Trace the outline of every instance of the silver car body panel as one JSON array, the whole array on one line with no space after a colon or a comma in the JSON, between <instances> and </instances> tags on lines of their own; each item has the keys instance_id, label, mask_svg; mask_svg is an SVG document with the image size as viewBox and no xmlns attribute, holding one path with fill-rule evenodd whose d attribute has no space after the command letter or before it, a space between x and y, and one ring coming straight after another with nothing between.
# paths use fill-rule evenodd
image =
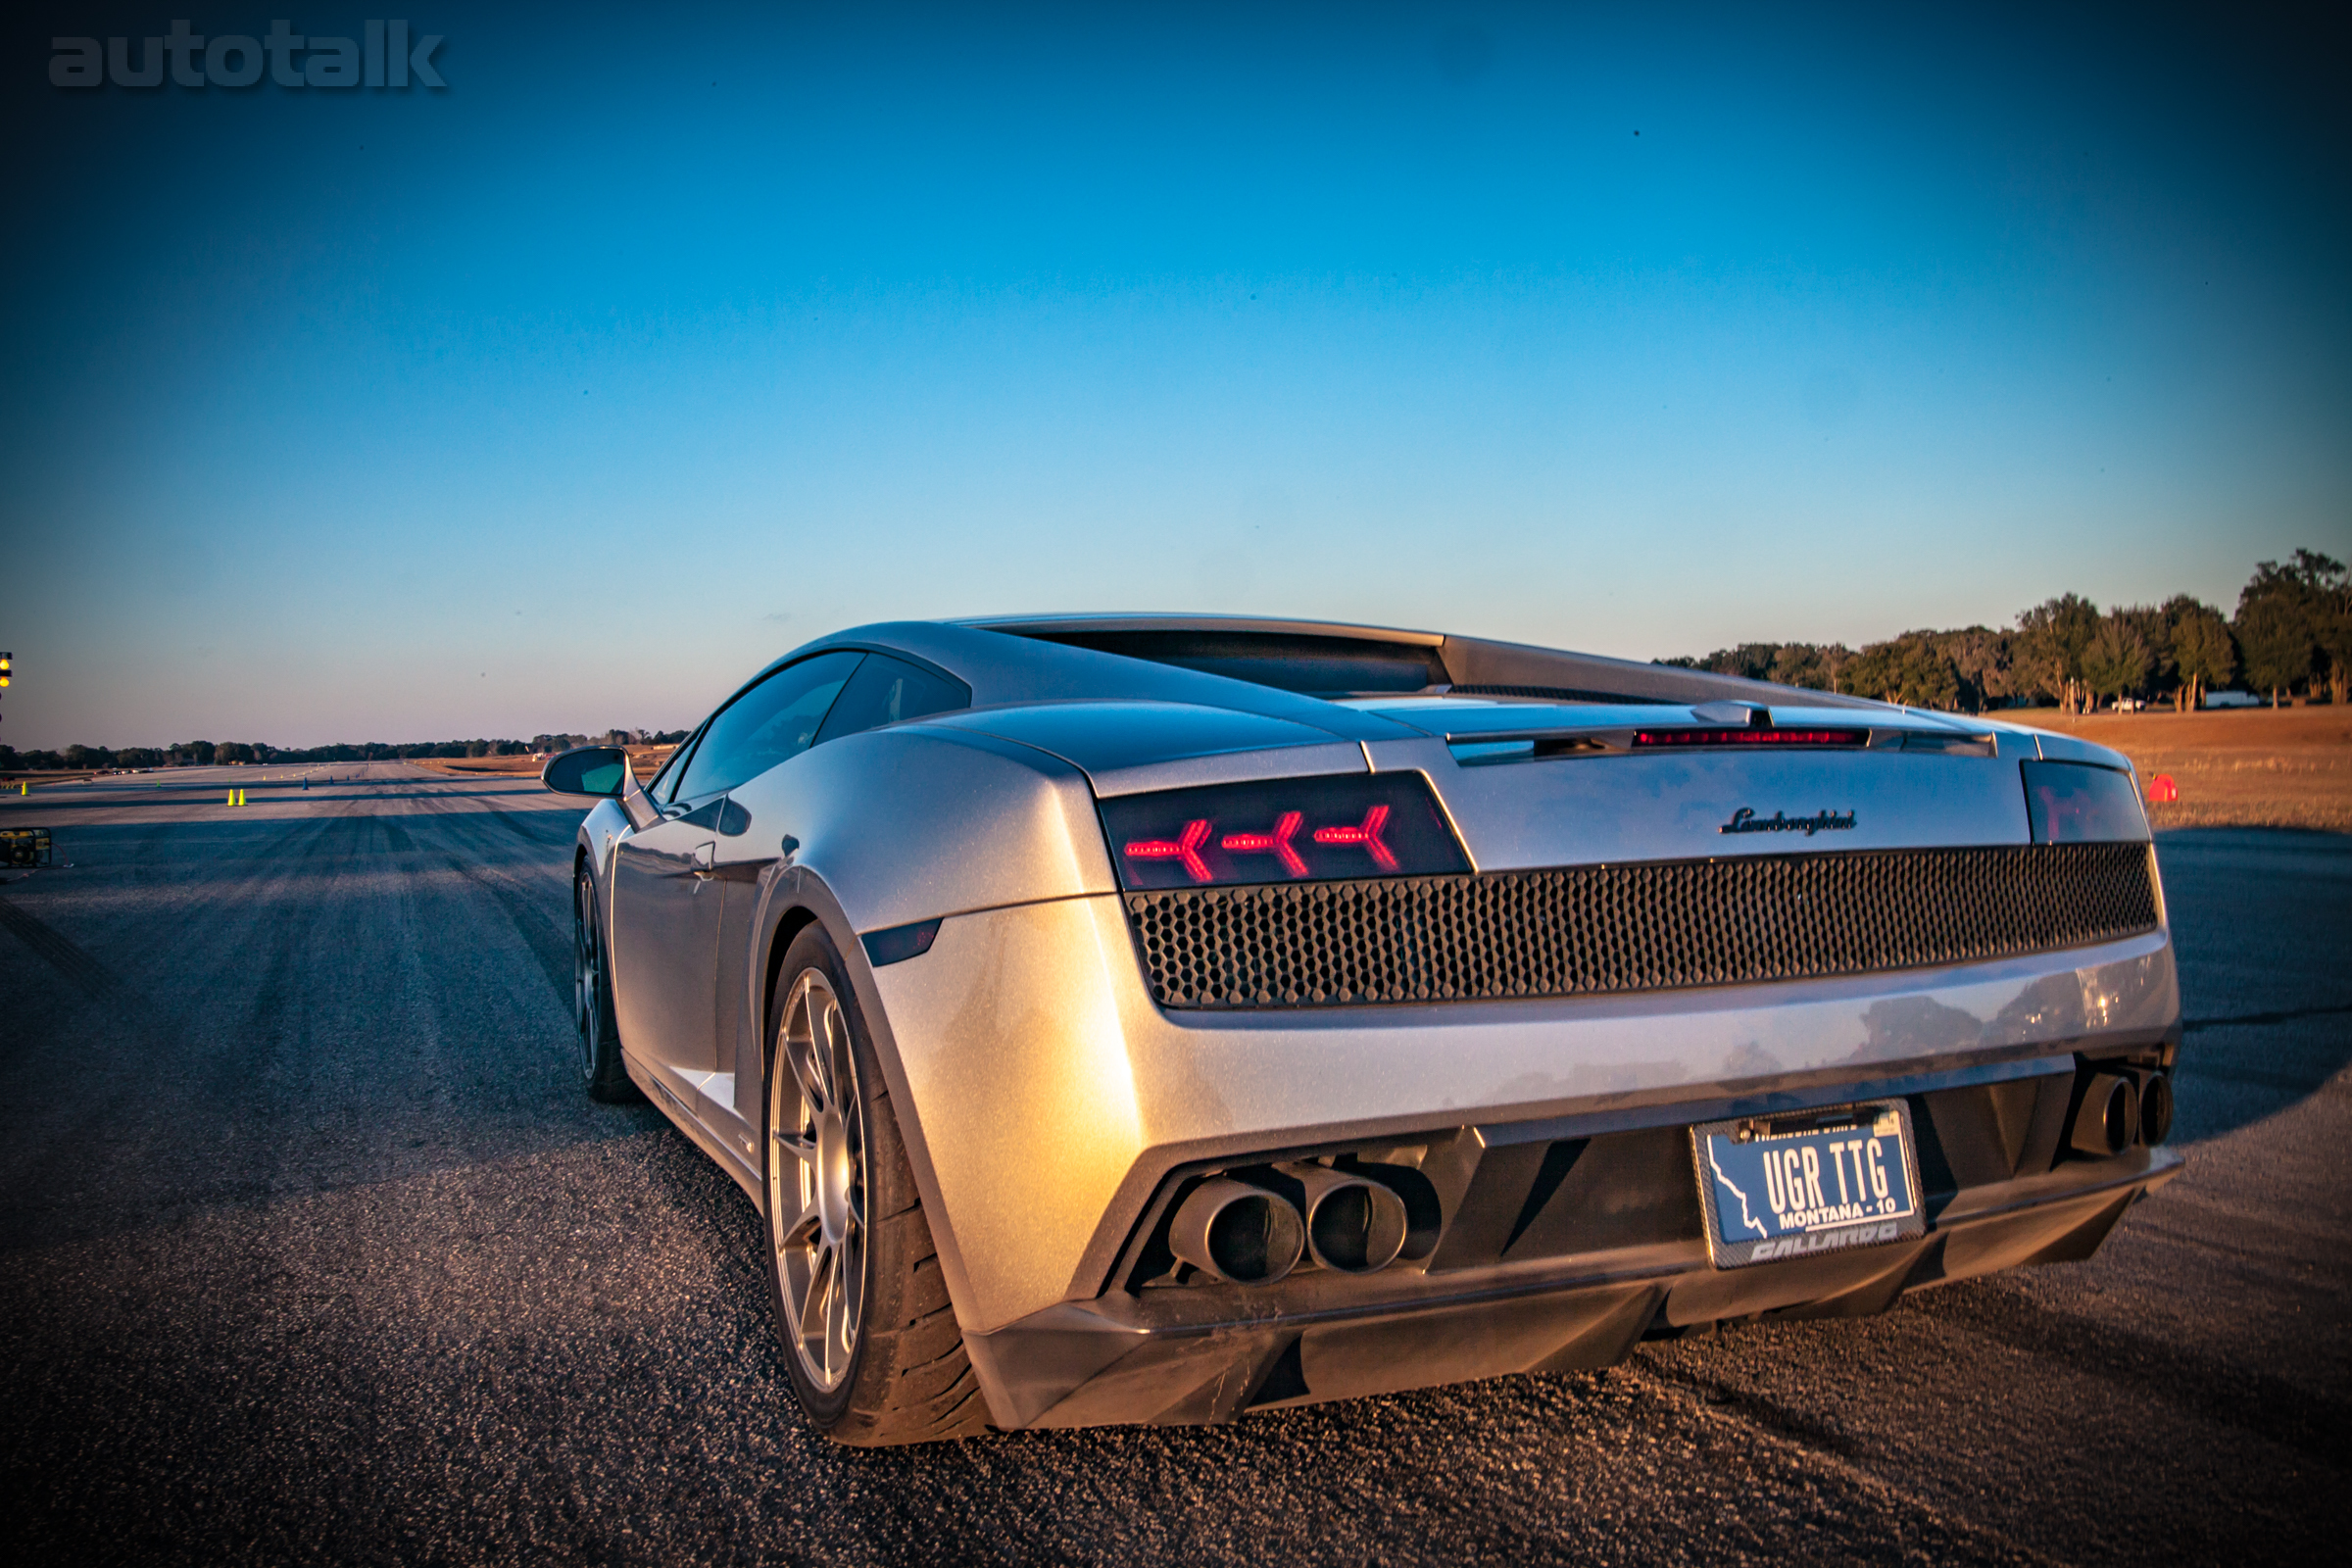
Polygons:
<instances>
[{"instance_id":1,"label":"silver car body panel","mask_svg":"<svg viewBox=\"0 0 2352 1568\"><path fill-rule=\"evenodd\" d=\"M708 1052L666 1043L657 1012L702 1018L693 976L655 974L636 953L612 964L628 1069L661 1106L760 1201L757 1138L774 958L799 924L821 921L843 956L890 1086L959 1322L973 1342L1100 1298L1153 1194L1178 1166L1259 1151L1530 1122L1637 1129L2053 1070L2073 1054L2177 1041L2180 1006L2168 928L2073 950L1900 972L1553 1000L1208 1012L1161 1009L1149 990L1096 803L1144 791L1242 780L1408 770L1426 775L1478 872L1823 851L2025 845L2030 837L2021 758L2131 765L2108 749L1975 716L1931 713L1680 670L1428 634L1230 617L1068 617L1015 623L895 623L842 632L787 657L837 647L889 651L929 662L971 686L971 708L828 741L739 786L704 863L661 862L706 890L685 896L697 946L714 929ZM1457 691L1332 701L1026 635L1173 627L1408 640L1443 657ZM1867 725L1865 750L1572 754L1494 763L1475 749L1496 741L1712 722L1694 704L1752 703L1783 724ZM651 908L615 896L615 851L643 835L609 802L589 812L578 837L617 943L632 943ZM1814 837L1721 832L1739 809L1850 814L1852 827ZM1001 1425L1039 1417L1038 1398L988 1356L974 1355ZM930 920L938 932L921 957L875 967L860 938ZM1613 702L1461 696L1465 668L1489 685L1617 697ZM1912 736L1952 738L1974 751L1903 750Z\"/></svg>"}]
</instances>

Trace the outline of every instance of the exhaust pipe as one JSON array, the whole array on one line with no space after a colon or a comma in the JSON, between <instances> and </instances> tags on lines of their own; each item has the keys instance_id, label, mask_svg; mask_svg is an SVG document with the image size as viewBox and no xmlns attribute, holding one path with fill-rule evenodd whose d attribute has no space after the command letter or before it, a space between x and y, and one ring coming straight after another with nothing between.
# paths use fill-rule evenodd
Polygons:
<instances>
[{"instance_id":1,"label":"exhaust pipe","mask_svg":"<svg viewBox=\"0 0 2352 1568\"><path fill-rule=\"evenodd\" d=\"M2094 1157L2106 1157L2119 1153L2138 1137L2140 1118L2139 1095L2134 1080L2129 1075L2096 1072L2089 1079L2070 1132L2070 1145L2076 1151Z\"/></svg>"},{"instance_id":2,"label":"exhaust pipe","mask_svg":"<svg viewBox=\"0 0 2352 1568\"><path fill-rule=\"evenodd\" d=\"M1306 1244L1315 1261L1323 1267L1349 1274L1370 1273L1396 1259L1406 1239L1409 1218L1401 1197L1385 1185L1310 1163L1294 1172L1305 1191Z\"/></svg>"},{"instance_id":3,"label":"exhaust pipe","mask_svg":"<svg viewBox=\"0 0 2352 1568\"><path fill-rule=\"evenodd\" d=\"M1264 1189L1222 1176L1200 1183L1179 1206L1169 1229L1168 1246L1177 1257L1218 1279L1246 1285L1271 1284L1285 1277L1298 1261L1305 1240L1305 1227L1298 1209L1285 1199Z\"/></svg>"},{"instance_id":4,"label":"exhaust pipe","mask_svg":"<svg viewBox=\"0 0 2352 1568\"><path fill-rule=\"evenodd\" d=\"M2159 1070L2146 1073L2139 1084L2139 1129L2141 1140L2151 1147L2163 1144L2169 1136L2174 1114L2174 1100L2168 1073Z\"/></svg>"}]
</instances>

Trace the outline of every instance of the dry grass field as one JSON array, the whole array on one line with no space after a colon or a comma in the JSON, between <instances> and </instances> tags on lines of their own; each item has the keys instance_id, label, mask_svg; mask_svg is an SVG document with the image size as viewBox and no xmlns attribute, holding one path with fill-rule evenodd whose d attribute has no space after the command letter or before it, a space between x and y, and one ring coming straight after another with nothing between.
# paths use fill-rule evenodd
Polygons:
<instances>
[{"instance_id":1,"label":"dry grass field","mask_svg":"<svg viewBox=\"0 0 2352 1568\"><path fill-rule=\"evenodd\" d=\"M2173 777L2180 799L2148 806L2151 821L2158 828L2193 826L2272 826L2352 832L2352 707L2304 707L2278 710L2260 709L2060 716L2054 710L2003 711L1996 716L2074 735L2124 752L2138 768L2143 789L2160 774Z\"/></svg>"},{"instance_id":2,"label":"dry grass field","mask_svg":"<svg viewBox=\"0 0 2352 1568\"><path fill-rule=\"evenodd\" d=\"M441 771L459 774L486 774L536 777L544 764L541 760L528 756L469 759L415 759L417 765ZM674 748L669 745L632 746L628 748L633 770L640 780L650 780Z\"/></svg>"},{"instance_id":3,"label":"dry grass field","mask_svg":"<svg viewBox=\"0 0 2352 1568\"><path fill-rule=\"evenodd\" d=\"M527 756L470 759L409 759L416 765L438 771L456 774L483 774L536 776L543 764L541 760Z\"/></svg>"}]
</instances>

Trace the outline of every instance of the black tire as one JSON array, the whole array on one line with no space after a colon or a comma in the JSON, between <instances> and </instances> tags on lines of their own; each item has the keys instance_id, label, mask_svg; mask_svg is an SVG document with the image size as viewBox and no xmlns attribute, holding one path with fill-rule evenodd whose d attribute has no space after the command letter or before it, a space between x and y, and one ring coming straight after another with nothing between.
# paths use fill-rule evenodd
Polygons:
<instances>
[{"instance_id":1,"label":"black tire","mask_svg":"<svg viewBox=\"0 0 2352 1568\"><path fill-rule=\"evenodd\" d=\"M770 1012L763 1103L763 1232L771 1298L794 1389L813 1425L834 1441L853 1446L886 1446L963 1438L987 1431L988 1410L969 1363L883 1077L839 952L820 927L804 928L787 950ZM840 1172L833 1189L808 1197L821 1169ZM829 1055L829 1069L811 1065Z\"/></svg>"},{"instance_id":2,"label":"black tire","mask_svg":"<svg viewBox=\"0 0 2352 1568\"><path fill-rule=\"evenodd\" d=\"M576 863L574 889L575 1025L580 1045L578 1063L583 1085L592 1099L607 1102L633 1102L643 1098L627 1075L621 1055L610 979L609 951L603 934L597 888L589 862L583 858Z\"/></svg>"}]
</instances>

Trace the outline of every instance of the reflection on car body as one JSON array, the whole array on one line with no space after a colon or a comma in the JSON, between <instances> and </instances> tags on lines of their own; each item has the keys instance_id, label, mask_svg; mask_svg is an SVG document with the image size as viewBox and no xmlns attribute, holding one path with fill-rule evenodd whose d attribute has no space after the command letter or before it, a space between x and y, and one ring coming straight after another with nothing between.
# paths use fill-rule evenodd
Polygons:
<instances>
[{"instance_id":1,"label":"reflection on car body","mask_svg":"<svg viewBox=\"0 0 2352 1568\"><path fill-rule=\"evenodd\" d=\"M769 1280L797 1391L816 1425L846 1443L896 1443L1033 1426L1229 1420L1252 1410L1505 1373L1607 1365L1642 1338L1759 1318L1874 1313L1909 1291L2025 1263L2083 1256L2180 1162L2167 1151L2179 995L2151 842L2128 761L2102 747L1993 721L1474 638L1243 617L1075 617L867 625L796 650L731 696L643 785L597 747L551 759L549 787L594 798L575 850L582 1076L608 1099L642 1091L741 1184L764 1215Z\"/></svg>"}]
</instances>

